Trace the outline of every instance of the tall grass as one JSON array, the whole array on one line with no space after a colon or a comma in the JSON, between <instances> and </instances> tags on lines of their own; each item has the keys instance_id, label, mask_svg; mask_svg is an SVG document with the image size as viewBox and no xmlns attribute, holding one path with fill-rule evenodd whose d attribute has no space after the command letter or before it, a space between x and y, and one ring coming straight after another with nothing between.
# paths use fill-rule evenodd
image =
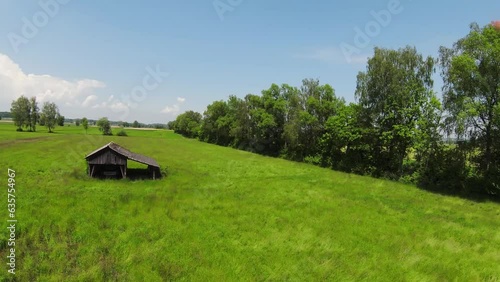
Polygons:
<instances>
[{"instance_id":1,"label":"tall grass","mask_svg":"<svg viewBox=\"0 0 500 282\"><path fill-rule=\"evenodd\" d=\"M337 280L498 281L500 276L500 209L497 203L481 203L429 193L408 185L330 171L309 165L274 159L185 139L168 131L149 131L127 130L129 137L101 137L95 129L90 129L88 136L74 127L59 128L56 134L16 132L14 127L0 124L0 166L5 173L0 176L0 181L7 182L6 168L13 168L17 171L18 261L16 279L20 281L92 281L237 280ZM169 176L160 180L97 180L86 177L84 155L112 140L135 152L154 157L162 167L168 167ZM5 230L0 243L0 256L6 258L7 251ZM0 280L13 279L6 268L0 272ZM2 192L6 207L6 187Z\"/></svg>"}]
</instances>

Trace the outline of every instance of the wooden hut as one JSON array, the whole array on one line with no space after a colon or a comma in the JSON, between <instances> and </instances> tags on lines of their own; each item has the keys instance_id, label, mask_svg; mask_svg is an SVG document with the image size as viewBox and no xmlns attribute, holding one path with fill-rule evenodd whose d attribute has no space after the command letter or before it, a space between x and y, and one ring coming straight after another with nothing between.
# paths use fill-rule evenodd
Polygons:
<instances>
[{"instance_id":1,"label":"wooden hut","mask_svg":"<svg viewBox=\"0 0 500 282\"><path fill-rule=\"evenodd\" d=\"M127 178L127 161L130 160L147 165L148 174L154 179L161 176L160 167L156 161L149 157L134 153L112 142L94 151L86 156L88 167L88 175L92 177L116 177Z\"/></svg>"}]
</instances>

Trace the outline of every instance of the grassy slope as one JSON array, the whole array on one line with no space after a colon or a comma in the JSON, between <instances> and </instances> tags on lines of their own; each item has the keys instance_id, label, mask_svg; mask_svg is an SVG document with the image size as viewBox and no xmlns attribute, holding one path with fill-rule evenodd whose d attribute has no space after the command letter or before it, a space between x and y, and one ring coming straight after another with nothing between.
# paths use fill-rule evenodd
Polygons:
<instances>
[{"instance_id":1,"label":"grassy slope","mask_svg":"<svg viewBox=\"0 0 500 282\"><path fill-rule=\"evenodd\" d=\"M5 170L9 167L17 170L18 224L18 278L22 281L39 279L56 281L81 280L159 281L162 277L186 280L362 280L498 280L500 276L500 207L494 203L477 203L457 198L436 195L397 183L335 172L307 165L269 158L185 139L166 131L127 131L131 137L100 137L94 127L87 136L81 134L81 128L67 127L58 130L58 134L33 133L15 133L13 126L0 125L0 166L3 172L0 181L7 182ZM112 140L134 151L155 157L161 165L169 168L170 176L159 181L101 181L86 178L83 155ZM5 231L2 236L0 256L6 258ZM0 280L7 276L6 271L0 271ZM6 203L6 188L1 192Z\"/></svg>"}]
</instances>

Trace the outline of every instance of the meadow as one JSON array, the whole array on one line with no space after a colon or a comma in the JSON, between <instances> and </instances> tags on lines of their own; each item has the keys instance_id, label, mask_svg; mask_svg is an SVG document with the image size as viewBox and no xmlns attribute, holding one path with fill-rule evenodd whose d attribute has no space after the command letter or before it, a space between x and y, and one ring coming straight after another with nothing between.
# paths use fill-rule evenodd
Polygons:
<instances>
[{"instance_id":1,"label":"meadow","mask_svg":"<svg viewBox=\"0 0 500 282\"><path fill-rule=\"evenodd\" d=\"M16 275L8 274L6 265L8 229L2 229L0 256L5 260L0 275L1 281L160 281L169 280L192 281L260 281L265 280L318 281L500 281L500 207L498 203L474 201L431 193L409 185L383 180L337 172L306 164L271 158L187 139L166 130L147 131L127 129L128 137L101 136L96 128L89 128L87 135L81 127L56 127L56 133L50 134L42 127L36 133L17 132L12 124L0 123L0 159L3 207L2 217L7 221L7 168L16 170L16 215L18 220L16 232ZM85 155L111 140L135 152L154 157L168 175L160 180L105 180L91 179L86 176Z\"/></svg>"}]
</instances>

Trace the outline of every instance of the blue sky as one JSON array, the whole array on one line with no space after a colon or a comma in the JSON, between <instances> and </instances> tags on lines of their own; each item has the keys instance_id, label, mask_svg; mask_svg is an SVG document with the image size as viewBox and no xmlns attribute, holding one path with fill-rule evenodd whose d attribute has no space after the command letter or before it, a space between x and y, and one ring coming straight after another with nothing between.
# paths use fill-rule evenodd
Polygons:
<instances>
[{"instance_id":1,"label":"blue sky","mask_svg":"<svg viewBox=\"0 0 500 282\"><path fill-rule=\"evenodd\" d=\"M440 45L450 46L467 33L472 21L484 25L495 19L500 19L500 2L491 0L479 1L376 0L370 1L229 0L155 1L50 0L32 1L2 0L0 6L0 111L9 110L11 101L20 95L37 96L39 100L56 102L64 116L73 118L86 116L90 118L108 117L115 120L165 123L186 110L203 111L209 103L235 95L242 97L249 93L258 94L273 83L299 86L303 78L315 78L334 87L337 95L353 102L357 73L366 68L366 58L372 54L374 47L398 48L407 45L416 46L422 54L436 56ZM343 46L352 46L357 52L346 58ZM358 30L368 34L360 45ZM439 92L441 78L436 74L436 88ZM378 20L374 14L383 15Z\"/></svg>"}]
</instances>

